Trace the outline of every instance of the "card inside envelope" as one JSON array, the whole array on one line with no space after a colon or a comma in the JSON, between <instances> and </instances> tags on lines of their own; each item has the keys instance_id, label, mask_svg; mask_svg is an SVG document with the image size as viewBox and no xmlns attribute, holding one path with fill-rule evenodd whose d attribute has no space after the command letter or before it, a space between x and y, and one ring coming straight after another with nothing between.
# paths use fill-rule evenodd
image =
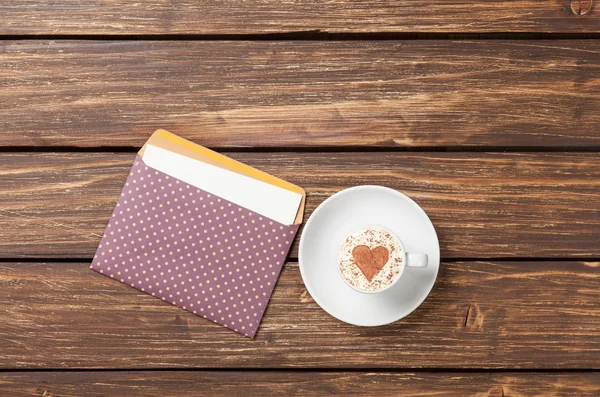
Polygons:
<instances>
[{"instance_id":1,"label":"card inside envelope","mask_svg":"<svg viewBox=\"0 0 600 397\"><path fill-rule=\"evenodd\" d=\"M159 129L148 141L135 160L92 263L92 269L250 337L254 337L302 218L305 195L301 188L223 156ZM240 193L231 182L241 187L253 189L252 195ZM261 205L275 197L272 207ZM147 154L155 168L144 161ZM160 164L160 156L170 164ZM180 164L185 169L174 167L174 163Z\"/></svg>"}]
</instances>

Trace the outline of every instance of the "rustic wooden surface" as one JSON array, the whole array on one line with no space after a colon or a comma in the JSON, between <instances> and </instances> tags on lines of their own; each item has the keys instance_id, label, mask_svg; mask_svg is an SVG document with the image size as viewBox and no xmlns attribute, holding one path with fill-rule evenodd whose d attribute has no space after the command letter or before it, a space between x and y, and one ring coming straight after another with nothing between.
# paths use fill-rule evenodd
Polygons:
<instances>
[{"instance_id":1,"label":"rustic wooden surface","mask_svg":"<svg viewBox=\"0 0 600 397\"><path fill-rule=\"evenodd\" d=\"M41 41L0 41L0 131L0 146L140 147L153 129L164 128L212 148L232 148L357 147L376 146L389 148L467 146L600 148L600 42L585 40L547 41L391 41L339 42L291 41L287 42L127 41Z\"/></svg>"},{"instance_id":2,"label":"rustic wooden surface","mask_svg":"<svg viewBox=\"0 0 600 397\"><path fill-rule=\"evenodd\" d=\"M4 16L0 34L119 34L123 35L142 34L236 34L279 33L305 31L318 31L351 33L394 32L598 32L600 27L597 5L588 0L523 0L479 1L467 0L427 2L412 0L391 3L381 0L347 2L343 0L323 2L305 1L285 2L274 0L227 1L198 0L194 1L162 0L150 0L134 3L124 0L73 0L66 2L54 0L30 0L23 3L7 2L0 6L0 15Z\"/></svg>"},{"instance_id":3,"label":"rustic wooden surface","mask_svg":"<svg viewBox=\"0 0 600 397\"><path fill-rule=\"evenodd\" d=\"M223 372L199 372L179 371L171 372L71 372L59 374L55 373L33 372L25 374L0 374L0 392L14 397L45 396L79 397L84 396L94 397L124 395L131 397L155 395L157 390L161 390L160 397L199 396L289 396L316 397L342 395L349 396L410 397L418 396L443 397L485 396L490 397L547 396L597 397L600 392L600 376L599 372L583 373L572 373L530 374L524 377L522 373L483 374L479 373L398 373L334 372L330 373L310 372L245 372L241 371Z\"/></svg>"},{"instance_id":4,"label":"rustic wooden surface","mask_svg":"<svg viewBox=\"0 0 600 397\"><path fill-rule=\"evenodd\" d=\"M346 187L363 184L381 184L403 191L417 201L428 213L438 232L442 258L562 257L600 257L600 155L593 153L400 153L229 153L232 157L304 187L308 193L305 220L315 207L332 194ZM9 258L22 257L91 258L94 254L136 153L5 153L0 155L0 246L0 257ZM289 256L297 257L297 240Z\"/></svg>"},{"instance_id":5,"label":"rustic wooden surface","mask_svg":"<svg viewBox=\"0 0 600 397\"><path fill-rule=\"evenodd\" d=\"M506 261L444 262L432 292L423 305L405 319L390 325L376 328L361 328L342 323L322 311L305 290L296 262L286 264L254 341L90 270L88 262L48 263L5 263L0 266L0 340L4 341L0 354L0 369L41 368L229 368L397 368L600 369L600 307L597 302L600 285L600 262L560 261Z\"/></svg>"},{"instance_id":6,"label":"rustic wooden surface","mask_svg":"<svg viewBox=\"0 0 600 397\"><path fill-rule=\"evenodd\" d=\"M600 395L600 6L591 0L413 1L216 1L30 0L0 3L0 363L0 397L249 395L360 396L592 397ZM323 199L348 186L380 183L407 193L427 211L439 235L442 261L438 280L426 301L405 319L384 327L364 328L344 324L325 313L309 296L298 272L296 241L254 341L94 272L88 266L138 148L156 128L164 128L307 188L306 219Z\"/></svg>"}]
</instances>

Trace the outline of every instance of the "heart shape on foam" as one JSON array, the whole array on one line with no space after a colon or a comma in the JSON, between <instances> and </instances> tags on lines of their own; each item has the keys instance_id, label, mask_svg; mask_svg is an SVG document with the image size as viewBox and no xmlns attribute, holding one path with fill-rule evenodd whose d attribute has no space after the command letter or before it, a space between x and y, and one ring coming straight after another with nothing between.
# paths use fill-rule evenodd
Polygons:
<instances>
[{"instance_id":1,"label":"heart shape on foam","mask_svg":"<svg viewBox=\"0 0 600 397\"><path fill-rule=\"evenodd\" d=\"M387 248L382 246L378 246L372 249L365 245L358 245L352 249L352 255L355 262L363 274L369 282L378 274L388 261L389 257L389 252Z\"/></svg>"}]
</instances>

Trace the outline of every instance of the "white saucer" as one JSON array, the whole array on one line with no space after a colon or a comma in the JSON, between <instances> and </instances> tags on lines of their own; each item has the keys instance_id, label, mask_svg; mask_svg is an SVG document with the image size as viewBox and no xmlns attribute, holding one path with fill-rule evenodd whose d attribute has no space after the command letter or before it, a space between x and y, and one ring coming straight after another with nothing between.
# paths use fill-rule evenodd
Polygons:
<instances>
[{"instance_id":1,"label":"white saucer","mask_svg":"<svg viewBox=\"0 0 600 397\"><path fill-rule=\"evenodd\" d=\"M327 312L341 321L360 326L376 326L388 324L407 316L425 300L434 285L438 272L440 259L439 244L435 230L427 215L415 202L405 195L397 191L386 187L365 185L351 188L338 192L319 205L305 225L300 241L299 254L300 271L304 282L313 299ZM380 225L390 230L401 239L407 252L427 254L429 259L427 268L406 267L399 281L391 288L376 294L364 294L349 287L341 277L337 269L337 260L340 247L345 237L354 230L372 225Z\"/></svg>"}]
</instances>

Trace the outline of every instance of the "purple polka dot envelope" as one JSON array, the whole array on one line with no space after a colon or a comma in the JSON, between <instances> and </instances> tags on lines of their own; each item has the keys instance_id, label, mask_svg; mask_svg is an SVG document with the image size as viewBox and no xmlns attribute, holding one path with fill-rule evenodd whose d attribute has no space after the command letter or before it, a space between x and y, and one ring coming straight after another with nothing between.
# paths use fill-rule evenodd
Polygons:
<instances>
[{"instance_id":1,"label":"purple polka dot envelope","mask_svg":"<svg viewBox=\"0 0 600 397\"><path fill-rule=\"evenodd\" d=\"M164 130L157 130L137 155L92 263L91 269L248 336L254 337L302 218L306 193L299 187L185 140Z\"/></svg>"}]
</instances>

